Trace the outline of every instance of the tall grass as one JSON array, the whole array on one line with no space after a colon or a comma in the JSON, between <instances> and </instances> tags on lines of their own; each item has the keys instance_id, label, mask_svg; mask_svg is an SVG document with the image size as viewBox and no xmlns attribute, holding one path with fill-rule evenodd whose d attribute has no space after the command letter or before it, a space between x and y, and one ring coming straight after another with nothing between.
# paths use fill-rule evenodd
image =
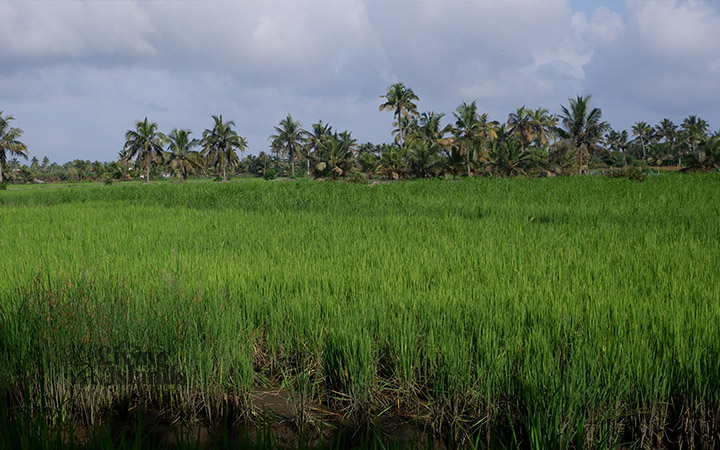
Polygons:
<instances>
[{"instance_id":1,"label":"tall grass","mask_svg":"<svg viewBox=\"0 0 720 450\"><path fill-rule=\"evenodd\" d=\"M321 410L344 416L353 423L381 423L389 415L433 430L438 437L466 444L474 438L484 447L512 441L527 447L608 447L629 442L652 446L680 443L716 446L720 392L720 227L720 177L671 175L649 178L644 183L597 178L467 180L460 182L420 181L371 186L309 181L267 183L107 186L0 193L0 381L15 403L30 410L42 402L73 420L92 424L138 402L212 422L230 414L253 421L254 394L259 388L278 387L293 392L299 427L328 420ZM181 384L155 386L144 383L107 386L92 381L105 378L112 367L98 363L103 349L120 347L167 355L166 364L186 376Z\"/></svg>"}]
</instances>

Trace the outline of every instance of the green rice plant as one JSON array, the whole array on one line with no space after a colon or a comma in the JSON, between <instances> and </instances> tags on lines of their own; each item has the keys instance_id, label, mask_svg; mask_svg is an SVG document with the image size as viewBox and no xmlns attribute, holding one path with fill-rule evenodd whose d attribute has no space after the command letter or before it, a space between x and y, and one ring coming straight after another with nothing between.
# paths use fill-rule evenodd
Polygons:
<instances>
[{"instance_id":1,"label":"green rice plant","mask_svg":"<svg viewBox=\"0 0 720 450\"><path fill-rule=\"evenodd\" d=\"M349 422L383 425L390 418L437 431L434 438L460 445L502 446L514 442L522 447L605 448L622 444L665 446L671 438L713 448L720 425L711 412L720 407L720 328L719 272L718 175L668 175L647 178L643 183L599 177L541 179L423 180L375 185L308 181L112 185L2 191L0 200L0 380L12 397L38 417L49 412L78 424L102 423L122 411L159 408L190 423L217 423L228 416L241 423L253 423L252 394L259 389L281 389L300 403L298 425Z\"/></svg>"}]
</instances>

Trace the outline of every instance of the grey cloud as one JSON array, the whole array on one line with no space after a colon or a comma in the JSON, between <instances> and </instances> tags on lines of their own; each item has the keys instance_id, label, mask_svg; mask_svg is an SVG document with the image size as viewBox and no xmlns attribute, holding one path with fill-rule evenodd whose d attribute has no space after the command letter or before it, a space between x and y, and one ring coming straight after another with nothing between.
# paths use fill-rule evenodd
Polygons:
<instances>
[{"instance_id":1,"label":"grey cloud","mask_svg":"<svg viewBox=\"0 0 720 450\"><path fill-rule=\"evenodd\" d=\"M5 62L9 61L19 65L25 62L88 58L102 56L123 57L151 56L156 52L150 41L154 33L149 17L134 3L101 2L103 4L87 2L39 2L0 2L0 42L4 42L0 49L0 56Z\"/></svg>"},{"instance_id":2,"label":"grey cloud","mask_svg":"<svg viewBox=\"0 0 720 450\"><path fill-rule=\"evenodd\" d=\"M592 91L602 93L608 104L614 106L614 110L606 108L612 118L617 119L617 128L625 128L638 120L655 121L667 116L678 121L690 114L697 114L717 123L718 117L717 106L720 102L720 93L716 87L720 74L720 47L716 46L720 39L720 7L710 2L628 2L628 17L616 42L597 46L594 57L587 67L588 76L586 84ZM636 114L642 111L648 111L645 117Z\"/></svg>"},{"instance_id":3,"label":"grey cloud","mask_svg":"<svg viewBox=\"0 0 720 450\"><path fill-rule=\"evenodd\" d=\"M247 137L253 154L267 149L272 127L288 113L308 126L321 118L338 129L350 129L359 140L390 141L392 114L378 112L379 97L392 82L402 81L420 96L419 109L447 113L446 123L459 102L477 100L482 110L498 121L520 105L549 107L554 113L575 94L594 94L593 101L611 121L650 120L667 113L702 114L715 127L719 118L711 109L720 102L714 83L720 73L718 6L710 2L628 2L623 13L595 5L587 11L574 11L567 1L347 1L177 2L0 2L0 108L15 115L33 154L45 154L58 161L77 158L108 160L117 157L126 130L146 115L165 131L175 127L191 128L197 137L210 123L210 114L221 114L237 123L238 131Z\"/></svg>"}]
</instances>

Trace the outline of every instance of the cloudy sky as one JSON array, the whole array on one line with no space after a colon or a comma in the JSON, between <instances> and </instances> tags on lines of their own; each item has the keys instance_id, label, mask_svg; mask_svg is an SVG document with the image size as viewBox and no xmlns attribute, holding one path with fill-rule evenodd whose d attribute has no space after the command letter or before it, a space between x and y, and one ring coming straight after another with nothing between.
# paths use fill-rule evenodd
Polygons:
<instances>
[{"instance_id":1,"label":"cloudy sky","mask_svg":"<svg viewBox=\"0 0 720 450\"><path fill-rule=\"evenodd\" d=\"M359 141L390 142L392 113L378 111L379 98L391 83L402 81L419 95L419 111L446 112L446 123L459 103L477 100L480 109L494 120L506 121L508 113L522 105L548 108L556 114L569 97L590 94L615 129L626 129L640 119L655 124L666 116L678 123L689 114L700 115L716 131L720 126L720 2L713 0L450 0L142 1L0 1L0 110L14 116L32 155L62 163L76 158L105 161L114 160L124 144L124 133L146 115L168 133L174 127L189 128L198 136L211 124L211 115L220 114L236 123L238 132L249 140L251 154L266 151L273 128L288 112L306 127L321 119L339 129L349 129Z\"/></svg>"}]
</instances>

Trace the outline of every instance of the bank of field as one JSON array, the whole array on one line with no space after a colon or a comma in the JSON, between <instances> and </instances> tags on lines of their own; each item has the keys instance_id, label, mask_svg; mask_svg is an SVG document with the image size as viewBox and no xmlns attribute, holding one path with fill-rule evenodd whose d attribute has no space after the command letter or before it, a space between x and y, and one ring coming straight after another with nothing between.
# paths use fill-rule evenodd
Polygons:
<instances>
[{"instance_id":1,"label":"bank of field","mask_svg":"<svg viewBox=\"0 0 720 450\"><path fill-rule=\"evenodd\" d=\"M40 405L57 416L82 424L103 421L128 404L207 424L231 415L242 424L252 424L271 395L289 404L284 418L306 434L327 427L377 425L387 431L401 422L432 432L442 441L482 446L607 447L630 443L653 447L679 444L711 447L720 445L720 176L650 175L644 182L590 177L405 182L373 185L302 181L95 187L0 192L0 381L12 406ZM159 368L183 374L178 384L119 383L116 375L123 358L107 359L108 350L134 347L163 357Z\"/></svg>"}]
</instances>

